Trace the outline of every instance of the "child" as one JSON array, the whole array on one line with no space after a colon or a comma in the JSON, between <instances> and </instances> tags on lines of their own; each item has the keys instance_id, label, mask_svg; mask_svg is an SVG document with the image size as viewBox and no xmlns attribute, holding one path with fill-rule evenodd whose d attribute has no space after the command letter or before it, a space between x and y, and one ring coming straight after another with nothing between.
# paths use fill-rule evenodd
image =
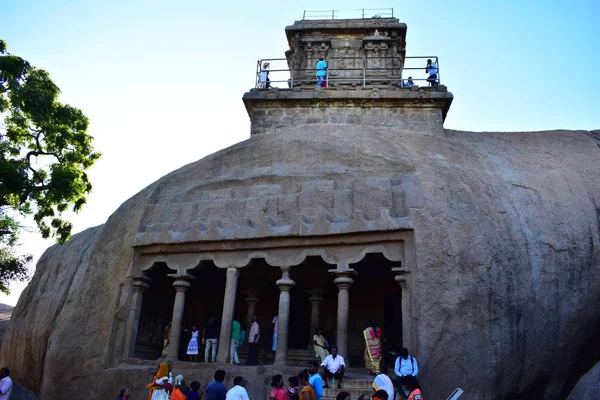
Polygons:
<instances>
[{"instance_id":1,"label":"child","mask_svg":"<svg viewBox=\"0 0 600 400\"><path fill-rule=\"evenodd\" d=\"M191 338L189 342L187 350L187 354L189 357L189 361L196 362L197 362L198 352L198 338L199 334L198 327L195 325L192 326Z\"/></svg>"},{"instance_id":2,"label":"child","mask_svg":"<svg viewBox=\"0 0 600 400\"><path fill-rule=\"evenodd\" d=\"M187 394L187 400L200 400L200 396L199 391L201 386L200 382L196 381L192 381L190 385L190 390Z\"/></svg>"},{"instance_id":3,"label":"child","mask_svg":"<svg viewBox=\"0 0 600 400\"><path fill-rule=\"evenodd\" d=\"M131 392L129 388L125 387L123 387L120 392L118 400L125 400L129 399Z\"/></svg>"},{"instance_id":4,"label":"child","mask_svg":"<svg viewBox=\"0 0 600 400\"><path fill-rule=\"evenodd\" d=\"M288 400L299 400L299 382L298 377L294 376L293 376L288 379L289 386L287 390L287 392Z\"/></svg>"}]
</instances>

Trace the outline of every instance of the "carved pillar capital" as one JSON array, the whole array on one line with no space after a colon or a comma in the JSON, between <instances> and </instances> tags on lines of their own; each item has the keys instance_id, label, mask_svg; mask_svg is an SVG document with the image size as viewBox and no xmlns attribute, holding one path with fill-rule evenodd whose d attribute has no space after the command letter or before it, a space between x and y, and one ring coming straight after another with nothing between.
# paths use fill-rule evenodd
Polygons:
<instances>
[{"instance_id":1,"label":"carved pillar capital","mask_svg":"<svg viewBox=\"0 0 600 400\"><path fill-rule=\"evenodd\" d=\"M170 277L174 280L173 285L175 288L176 292L187 292L187 291L191 286L191 281L195 278L189 275L175 275L177 276L172 276Z\"/></svg>"},{"instance_id":2,"label":"carved pillar capital","mask_svg":"<svg viewBox=\"0 0 600 400\"><path fill-rule=\"evenodd\" d=\"M351 278L356 275L355 270L351 269L345 270L329 270L335 276L334 283L339 289L349 289L355 281Z\"/></svg>"},{"instance_id":3,"label":"carved pillar capital","mask_svg":"<svg viewBox=\"0 0 600 400\"><path fill-rule=\"evenodd\" d=\"M147 289L148 289L152 280L153 279L143 276L137 276L133 278L133 283L132 283L134 291L140 292L142 293Z\"/></svg>"},{"instance_id":4,"label":"carved pillar capital","mask_svg":"<svg viewBox=\"0 0 600 400\"><path fill-rule=\"evenodd\" d=\"M321 302L324 300L323 295L324 291L323 288L319 287L313 287L309 289L304 292L308 295L308 299L311 303L316 302Z\"/></svg>"},{"instance_id":5,"label":"carved pillar capital","mask_svg":"<svg viewBox=\"0 0 600 400\"><path fill-rule=\"evenodd\" d=\"M247 289L241 292L245 295L245 301L248 303L252 303L257 304L260 300L260 299L258 295L258 290L254 289Z\"/></svg>"},{"instance_id":6,"label":"carved pillar capital","mask_svg":"<svg viewBox=\"0 0 600 400\"><path fill-rule=\"evenodd\" d=\"M280 291L289 291L297 284L289 277L289 273L290 267L281 267L282 273L282 277L278 280L276 281L276 285L278 286Z\"/></svg>"}]
</instances>

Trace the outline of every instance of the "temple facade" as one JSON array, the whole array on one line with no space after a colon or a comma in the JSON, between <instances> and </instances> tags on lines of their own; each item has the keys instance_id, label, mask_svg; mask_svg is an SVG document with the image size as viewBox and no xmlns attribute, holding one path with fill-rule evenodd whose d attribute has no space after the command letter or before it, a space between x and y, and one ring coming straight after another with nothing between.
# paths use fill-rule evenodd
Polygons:
<instances>
[{"instance_id":1,"label":"temple facade","mask_svg":"<svg viewBox=\"0 0 600 400\"><path fill-rule=\"evenodd\" d=\"M411 266L415 264L413 226L407 194L411 182L403 172L395 172L381 176L337 176L313 178L306 176L239 181L213 187L204 185L179 194L176 201L148 207L139 228L133 265L136 274L131 283L133 291L124 356L156 359L160 354L166 325L171 323L168 354L171 359L185 358L182 327L201 326L213 315L221 322L218 361L228 361L232 318L248 326L253 315L257 315L265 337L271 337L273 316L279 316L279 329L275 353L270 355L270 344L263 340L264 357L276 363L286 363L289 350L312 357L312 336L318 327L330 333L340 352L355 366L363 365L364 339L362 333L371 318L375 318L383 329L391 350L397 346L412 347ZM439 133L453 96L444 87L404 88L401 76L405 58L406 25L393 18L357 20L300 21L285 28L290 48L285 54L287 86L251 90L242 97L251 121L251 135L277 134L293 127L306 127L306 135L316 135L310 128L312 124L341 126L355 122L380 127L394 125L426 133ZM315 87L315 64L321 58L328 62L328 87Z\"/></svg>"}]
</instances>

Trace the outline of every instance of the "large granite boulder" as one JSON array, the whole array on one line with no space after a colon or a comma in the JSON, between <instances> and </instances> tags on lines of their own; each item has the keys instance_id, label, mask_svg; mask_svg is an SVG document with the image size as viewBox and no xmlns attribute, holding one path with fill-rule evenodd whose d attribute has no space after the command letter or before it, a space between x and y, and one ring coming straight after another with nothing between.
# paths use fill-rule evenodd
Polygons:
<instances>
[{"instance_id":1,"label":"large granite boulder","mask_svg":"<svg viewBox=\"0 0 600 400\"><path fill-rule=\"evenodd\" d=\"M16 306L2 348L2 364L12 366L14 376L45 399L66 399L74 396L96 398L101 394L114 395L124 383L142 390L150 374L120 363L126 316L131 296L130 279L140 271L133 270L132 255L142 228L150 226L148 208L174 208L170 216L175 227L184 224L185 215L174 200L198 187L223 188L271 181L361 179L399 176L411 184L404 187L407 211L413 221L417 263L411 270L415 347L410 350L420 361L422 382L427 398L442 398L458 386L465 390L464 399L534 398L559 399L590 366L590 345L600 336L600 316L596 310L600 297L600 135L594 131L557 131L516 133L481 133L444 130L443 134L423 134L385 127L313 124L272 135L259 135L172 172L128 200L103 225L79 233L65 246L53 246L40 258L35 275ZM256 399L264 395L264 381L250 382L249 390ZM255 368L246 370L249 377L263 373ZM214 218L231 218L224 214Z\"/></svg>"}]
</instances>

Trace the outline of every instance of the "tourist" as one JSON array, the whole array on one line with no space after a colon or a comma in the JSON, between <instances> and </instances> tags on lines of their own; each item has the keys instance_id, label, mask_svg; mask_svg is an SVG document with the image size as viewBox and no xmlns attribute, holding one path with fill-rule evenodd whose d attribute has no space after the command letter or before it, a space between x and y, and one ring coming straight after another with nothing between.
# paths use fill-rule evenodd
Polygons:
<instances>
[{"instance_id":1,"label":"tourist","mask_svg":"<svg viewBox=\"0 0 600 400\"><path fill-rule=\"evenodd\" d=\"M219 327L218 322L214 316L209 319L209 320L204 327L202 334L202 344L206 345L205 349L204 360L206 362L216 362L216 358L218 343L219 331ZM211 355L211 348L212 350L212 358Z\"/></svg>"},{"instance_id":2,"label":"tourist","mask_svg":"<svg viewBox=\"0 0 600 400\"><path fill-rule=\"evenodd\" d=\"M270 88L269 72L268 68L270 67L270 63L265 61L262 65L261 70L261 76L260 81L259 88L267 89Z\"/></svg>"},{"instance_id":3,"label":"tourist","mask_svg":"<svg viewBox=\"0 0 600 400\"><path fill-rule=\"evenodd\" d=\"M13 385L12 380L10 377L10 371L8 367L4 367L0 369L0 400L7 400L10 398Z\"/></svg>"},{"instance_id":4,"label":"tourist","mask_svg":"<svg viewBox=\"0 0 600 400\"><path fill-rule=\"evenodd\" d=\"M338 393L336 397L336 400L351 400L351 396L348 392L342 391Z\"/></svg>"},{"instance_id":5,"label":"tourist","mask_svg":"<svg viewBox=\"0 0 600 400\"><path fill-rule=\"evenodd\" d=\"M273 388L269 395L270 400L287 400L287 395L282 375L278 374L272 377L271 387Z\"/></svg>"},{"instance_id":6,"label":"tourist","mask_svg":"<svg viewBox=\"0 0 600 400\"><path fill-rule=\"evenodd\" d=\"M375 392L372 398L374 400L388 400L389 396L387 392L384 390L379 390ZM392 399L390 400L393 400L393 396Z\"/></svg>"},{"instance_id":7,"label":"tourist","mask_svg":"<svg viewBox=\"0 0 600 400\"><path fill-rule=\"evenodd\" d=\"M317 82L316 86L319 87L326 87L327 63L323 58L319 58L319 60L316 64L316 74Z\"/></svg>"},{"instance_id":8,"label":"tourist","mask_svg":"<svg viewBox=\"0 0 600 400\"><path fill-rule=\"evenodd\" d=\"M187 400L201 400L200 390L201 384L197 381L193 381L190 385L190 390L187 394Z\"/></svg>"},{"instance_id":9,"label":"tourist","mask_svg":"<svg viewBox=\"0 0 600 400\"><path fill-rule=\"evenodd\" d=\"M372 386L375 391L384 390L388 395L388 399L394 400L394 386L391 380L388 375L388 368L384 364L381 368L381 373L376 376L373 382Z\"/></svg>"},{"instance_id":10,"label":"tourist","mask_svg":"<svg viewBox=\"0 0 600 400\"><path fill-rule=\"evenodd\" d=\"M332 342L331 338L330 333L329 331L324 331L323 335L324 337L324 341L325 347L328 353L328 355L331 351L331 346Z\"/></svg>"},{"instance_id":11,"label":"tourist","mask_svg":"<svg viewBox=\"0 0 600 400\"><path fill-rule=\"evenodd\" d=\"M343 388L341 387L345 370L345 362L343 356L338 355L338 351L337 346L333 345L331 347L331 355L327 356L321 365L323 367L325 382L324 388L329 388L328 379L333 378L337 383L337 388L339 389Z\"/></svg>"},{"instance_id":12,"label":"tourist","mask_svg":"<svg viewBox=\"0 0 600 400\"><path fill-rule=\"evenodd\" d=\"M187 353L189 361L193 362L197 362L199 344L198 343L199 330L197 326L193 324L191 334L191 338L188 344L187 350L186 354Z\"/></svg>"},{"instance_id":13,"label":"tourist","mask_svg":"<svg viewBox=\"0 0 600 400\"><path fill-rule=\"evenodd\" d=\"M238 376L234 378L234 386L227 392L226 396L226 400L249 400L248 394L245 388L247 382L242 376Z\"/></svg>"},{"instance_id":14,"label":"tourist","mask_svg":"<svg viewBox=\"0 0 600 400\"><path fill-rule=\"evenodd\" d=\"M309 382L315 392L316 400L320 400L323 394L323 384L322 379L318 372L319 367L319 363L315 360L308 360L308 366L307 370L309 374Z\"/></svg>"},{"instance_id":15,"label":"tourist","mask_svg":"<svg viewBox=\"0 0 600 400\"><path fill-rule=\"evenodd\" d=\"M414 376L411 375L406 377L404 381L404 385L409 393L408 400L423 400L423 397L421 392L419 383L418 379Z\"/></svg>"},{"instance_id":16,"label":"tourist","mask_svg":"<svg viewBox=\"0 0 600 400\"><path fill-rule=\"evenodd\" d=\"M181 373L175 377L175 384L170 397L171 400L186 400L187 398L187 394L189 390L185 385L184 377Z\"/></svg>"},{"instance_id":17,"label":"tourist","mask_svg":"<svg viewBox=\"0 0 600 400\"><path fill-rule=\"evenodd\" d=\"M240 338L241 330L241 326L239 322L234 318L232 322L231 338L230 353L230 360L231 364L238 365L239 363L239 359L237 350L241 343Z\"/></svg>"},{"instance_id":18,"label":"tourist","mask_svg":"<svg viewBox=\"0 0 600 400\"><path fill-rule=\"evenodd\" d=\"M168 364L163 362L164 363L160 363L159 368L153 380L153 382L147 385L149 391L148 400L169 400L169 396L166 389L166 385L168 384L169 367Z\"/></svg>"},{"instance_id":19,"label":"tourist","mask_svg":"<svg viewBox=\"0 0 600 400\"><path fill-rule=\"evenodd\" d=\"M214 381L209 384L206 389L206 400L225 400L226 398L227 390L223 382L225 378L226 374L224 370L216 370L214 374Z\"/></svg>"},{"instance_id":20,"label":"tourist","mask_svg":"<svg viewBox=\"0 0 600 400\"><path fill-rule=\"evenodd\" d=\"M172 383L173 383L172 370L172 361L168 360L164 362L167 364L168 368L168 373L166 381L164 387L168 395L169 394L170 394L173 388Z\"/></svg>"},{"instance_id":21,"label":"tourist","mask_svg":"<svg viewBox=\"0 0 600 400\"><path fill-rule=\"evenodd\" d=\"M274 323L273 334L272 351L276 351L277 342L278 322L278 316L275 316L272 321L273 325Z\"/></svg>"},{"instance_id":22,"label":"tourist","mask_svg":"<svg viewBox=\"0 0 600 400\"><path fill-rule=\"evenodd\" d=\"M131 390L130 389L126 387L122 387L119 394L118 400L124 400L129 399L131 392ZM0 395L0 399L2 398Z\"/></svg>"},{"instance_id":23,"label":"tourist","mask_svg":"<svg viewBox=\"0 0 600 400\"><path fill-rule=\"evenodd\" d=\"M314 388L309 382L309 372L305 369L298 374L299 382L301 384L304 386L300 394L300 400L317 400Z\"/></svg>"},{"instance_id":24,"label":"tourist","mask_svg":"<svg viewBox=\"0 0 600 400\"><path fill-rule=\"evenodd\" d=\"M260 338L260 330L259 325L257 321L257 317L253 315L252 322L249 333L249 341L248 360L247 365L256 365L257 363L258 342Z\"/></svg>"},{"instance_id":25,"label":"tourist","mask_svg":"<svg viewBox=\"0 0 600 400\"><path fill-rule=\"evenodd\" d=\"M413 83L413 79L410 75L404 85L405 87L409 87L410 88L415 86L414 81Z\"/></svg>"},{"instance_id":26,"label":"tourist","mask_svg":"<svg viewBox=\"0 0 600 400\"><path fill-rule=\"evenodd\" d=\"M404 381L406 377L411 376L418 376L418 365L417 361L414 357L410 355L407 348L403 348L399 351L400 355L396 360L394 370L396 375L395 382L396 387L402 399L407 397L402 386Z\"/></svg>"},{"instance_id":27,"label":"tourist","mask_svg":"<svg viewBox=\"0 0 600 400\"><path fill-rule=\"evenodd\" d=\"M163 347L161 353L161 358L166 359L168 355L168 349L170 337L171 324L170 322L165 326L163 334Z\"/></svg>"},{"instance_id":28,"label":"tourist","mask_svg":"<svg viewBox=\"0 0 600 400\"><path fill-rule=\"evenodd\" d=\"M288 400L299 400L299 381L297 376L293 376L289 378L288 379L289 386L287 390L287 394Z\"/></svg>"},{"instance_id":29,"label":"tourist","mask_svg":"<svg viewBox=\"0 0 600 400\"><path fill-rule=\"evenodd\" d=\"M315 352L315 356L319 358L319 362L323 362L325 358L329 355L326 345L325 337L323 336L323 332L322 328L317 328L315 335L313 335L313 348Z\"/></svg>"},{"instance_id":30,"label":"tourist","mask_svg":"<svg viewBox=\"0 0 600 400\"><path fill-rule=\"evenodd\" d=\"M247 332L246 326L244 325L242 325L240 331L240 335L239 346L237 347L241 347L243 344L246 338Z\"/></svg>"},{"instance_id":31,"label":"tourist","mask_svg":"<svg viewBox=\"0 0 600 400\"><path fill-rule=\"evenodd\" d=\"M363 336L365 340L364 362L369 374L374 375L378 375L380 372L380 367L382 359L382 332L374 318L370 318L370 325L363 332Z\"/></svg>"},{"instance_id":32,"label":"tourist","mask_svg":"<svg viewBox=\"0 0 600 400\"><path fill-rule=\"evenodd\" d=\"M430 86L438 86L437 77L437 73L438 71L437 66L437 62L433 62L431 61L433 60L429 59L427 61L427 65L425 70L428 75L427 82L428 82Z\"/></svg>"},{"instance_id":33,"label":"tourist","mask_svg":"<svg viewBox=\"0 0 600 400\"><path fill-rule=\"evenodd\" d=\"M363 394L359 396L358 399L359 400L369 400L370 398L370 396L366 394Z\"/></svg>"}]
</instances>

